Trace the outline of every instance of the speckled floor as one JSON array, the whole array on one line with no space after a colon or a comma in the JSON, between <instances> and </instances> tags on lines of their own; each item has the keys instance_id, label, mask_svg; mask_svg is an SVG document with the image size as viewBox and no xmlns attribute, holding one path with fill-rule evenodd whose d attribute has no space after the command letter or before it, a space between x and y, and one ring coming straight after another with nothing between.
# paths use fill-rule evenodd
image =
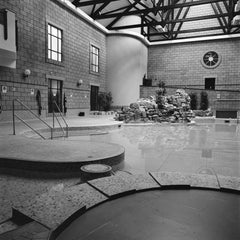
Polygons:
<instances>
[{"instance_id":1,"label":"speckled floor","mask_svg":"<svg viewBox=\"0 0 240 240\"><path fill-rule=\"evenodd\" d=\"M152 189L181 188L187 189L191 188L204 189L213 189L219 191L233 190L235 194L239 194L240 188L240 180L239 176L224 176L220 174L200 174L184 172L170 171L152 171L139 174L130 174L126 172L117 171L114 176L92 180L87 183L81 183L80 178L75 176L64 178L55 176L51 178L41 177L32 173L27 171L22 175L20 171L16 174L6 169L2 168L0 172L0 240L14 239L23 240L31 239L40 240L47 240L50 236L57 236L60 231L69 224L67 220L71 221L83 213L88 209L98 204L126 195ZM108 125L113 120L106 118L96 119L95 117L92 122L88 119L79 120L73 119L72 123L86 125L90 122L95 125L100 124ZM11 133L11 128L10 124L0 124L0 135L7 138ZM23 226L19 226L19 213L33 220ZM27 131L23 126L20 129L21 132ZM14 221L11 221L11 216L14 216ZM236 170L239 171L239 164ZM12 208L14 210L12 215Z\"/></svg>"}]
</instances>

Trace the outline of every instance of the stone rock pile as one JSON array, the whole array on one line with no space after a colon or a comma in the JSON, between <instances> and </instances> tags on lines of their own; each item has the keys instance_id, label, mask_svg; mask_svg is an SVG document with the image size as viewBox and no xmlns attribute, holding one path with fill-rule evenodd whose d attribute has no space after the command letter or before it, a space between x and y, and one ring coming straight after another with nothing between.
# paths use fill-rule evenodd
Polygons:
<instances>
[{"instance_id":1,"label":"stone rock pile","mask_svg":"<svg viewBox=\"0 0 240 240\"><path fill-rule=\"evenodd\" d=\"M121 121L125 121L126 123L131 122L145 122L149 121L164 122L190 122L193 117L195 116L192 110L190 110L190 98L188 94L182 89L178 89L174 95L159 96L161 101L161 107L156 102L156 98L153 96L146 98L139 99L137 102L131 103L129 107L124 107L116 113L115 119Z\"/></svg>"},{"instance_id":2,"label":"stone rock pile","mask_svg":"<svg viewBox=\"0 0 240 240\"><path fill-rule=\"evenodd\" d=\"M194 110L194 113L196 117L212 117L213 115L213 111L212 113L211 109L206 109L208 110Z\"/></svg>"}]
</instances>

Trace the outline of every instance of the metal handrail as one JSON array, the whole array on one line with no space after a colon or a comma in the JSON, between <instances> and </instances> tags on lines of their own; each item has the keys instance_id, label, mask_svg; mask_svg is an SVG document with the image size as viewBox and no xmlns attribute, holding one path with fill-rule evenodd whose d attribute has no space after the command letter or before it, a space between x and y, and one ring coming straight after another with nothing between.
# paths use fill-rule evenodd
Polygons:
<instances>
[{"instance_id":1,"label":"metal handrail","mask_svg":"<svg viewBox=\"0 0 240 240\"><path fill-rule=\"evenodd\" d=\"M54 123L54 119L55 117L63 133L64 136L65 134L65 132L56 114L54 110L53 111L53 125Z\"/></svg>"},{"instance_id":2,"label":"metal handrail","mask_svg":"<svg viewBox=\"0 0 240 240\"><path fill-rule=\"evenodd\" d=\"M42 138L45 140L46 138L42 135L36 130L32 127L25 121L21 118L15 114L15 118L16 117L23 123L31 129Z\"/></svg>"},{"instance_id":3,"label":"metal handrail","mask_svg":"<svg viewBox=\"0 0 240 240\"><path fill-rule=\"evenodd\" d=\"M57 101L53 101L58 110L61 117L65 124L66 128L66 137L68 137L68 125L64 117L63 116L61 111L57 103L55 102ZM58 120L57 116L55 115L57 120L59 124L63 131L64 133L64 131L59 121ZM54 111L52 112L55 114Z\"/></svg>"},{"instance_id":4,"label":"metal handrail","mask_svg":"<svg viewBox=\"0 0 240 240\"><path fill-rule=\"evenodd\" d=\"M32 114L38 119L42 122L49 128L50 128L51 134L51 139L53 139L53 127L51 127L48 123L43 120L27 106L18 99L13 99L12 103L13 105L13 112L12 110L13 114L13 135L16 135L15 118L16 117L30 128L39 135L45 139L43 136L31 127L30 126L30 125L25 122L25 121L15 114L15 101L17 101L19 103L27 110Z\"/></svg>"}]
</instances>

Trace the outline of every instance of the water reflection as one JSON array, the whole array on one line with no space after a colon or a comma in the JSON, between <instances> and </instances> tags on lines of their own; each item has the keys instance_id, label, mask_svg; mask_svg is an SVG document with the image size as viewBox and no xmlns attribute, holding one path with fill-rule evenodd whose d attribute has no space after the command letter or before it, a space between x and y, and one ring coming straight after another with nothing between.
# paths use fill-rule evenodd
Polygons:
<instances>
[{"instance_id":1,"label":"water reflection","mask_svg":"<svg viewBox=\"0 0 240 240\"><path fill-rule=\"evenodd\" d=\"M196 173L203 172L210 174L217 173L225 175L240 176L240 156L239 152L240 146L240 139L238 129L236 125L214 124L210 124L194 126L190 126L183 124L170 125L166 124L155 124L157 125L135 126L124 126L121 130L116 130L104 135L96 135L88 137L93 141L112 142L124 146L125 150L125 163L122 170L130 171L136 173L140 172L159 171L175 171Z\"/></svg>"}]
</instances>

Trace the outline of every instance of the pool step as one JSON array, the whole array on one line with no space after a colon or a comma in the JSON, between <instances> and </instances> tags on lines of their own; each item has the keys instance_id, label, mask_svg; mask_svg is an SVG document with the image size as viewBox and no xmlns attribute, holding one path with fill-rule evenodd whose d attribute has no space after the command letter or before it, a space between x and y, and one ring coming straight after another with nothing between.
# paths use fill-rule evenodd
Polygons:
<instances>
[{"instance_id":1,"label":"pool step","mask_svg":"<svg viewBox=\"0 0 240 240\"><path fill-rule=\"evenodd\" d=\"M12 216L9 218L5 220L0 223L0 235L17 229L33 221L32 219L23 215L19 213L14 209L12 209Z\"/></svg>"},{"instance_id":2,"label":"pool step","mask_svg":"<svg viewBox=\"0 0 240 240\"><path fill-rule=\"evenodd\" d=\"M12 219L8 219L10 220L4 221L4 222L0 224L0 235L6 232L8 232L16 229L20 226L19 225L15 223Z\"/></svg>"},{"instance_id":3,"label":"pool step","mask_svg":"<svg viewBox=\"0 0 240 240\"><path fill-rule=\"evenodd\" d=\"M49 239L50 231L49 229L37 222L33 221L23 225L19 225L10 220L3 223L5 228L1 228L2 224L0 226L1 230L0 235L0 239L14 239L18 240L22 239L41 240L47 240Z\"/></svg>"}]
</instances>

